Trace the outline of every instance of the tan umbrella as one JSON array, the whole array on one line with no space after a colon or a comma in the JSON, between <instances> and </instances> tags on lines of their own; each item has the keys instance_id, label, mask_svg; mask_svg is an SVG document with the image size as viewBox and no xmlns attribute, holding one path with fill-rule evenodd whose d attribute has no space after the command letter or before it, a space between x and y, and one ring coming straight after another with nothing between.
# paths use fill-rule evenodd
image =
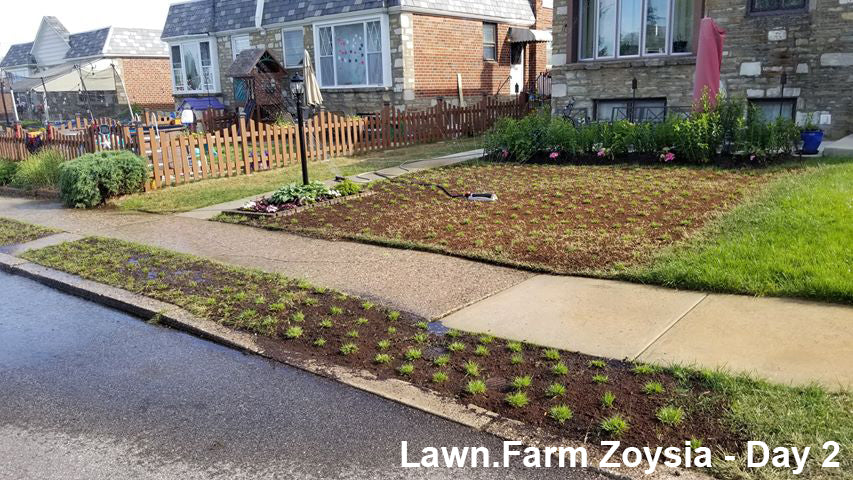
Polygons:
<instances>
[{"instance_id":1,"label":"tan umbrella","mask_svg":"<svg viewBox=\"0 0 853 480\"><path fill-rule=\"evenodd\" d=\"M309 52L306 50L304 54L304 83L306 104L312 106L321 105L323 102L323 98L317 78L311 62Z\"/></svg>"}]
</instances>

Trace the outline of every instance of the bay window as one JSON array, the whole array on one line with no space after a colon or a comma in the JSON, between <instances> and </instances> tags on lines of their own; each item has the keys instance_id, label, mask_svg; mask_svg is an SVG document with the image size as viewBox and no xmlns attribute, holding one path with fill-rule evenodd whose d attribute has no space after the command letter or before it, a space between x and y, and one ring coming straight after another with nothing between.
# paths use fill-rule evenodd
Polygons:
<instances>
[{"instance_id":1,"label":"bay window","mask_svg":"<svg viewBox=\"0 0 853 480\"><path fill-rule=\"evenodd\" d=\"M693 36L696 23L695 0L581 0L579 28L579 57L583 60L606 59L685 54L691 53L693 46Z\"/></svg>"},{"instance_id":2,"label":"bay window","mask_svg":"<svg viewBox=\"0 0 853 480\"><path fill-rule=\"evenodd\" d=\"M190 41L172 45L170 49L171 53L172 74L175 93L199 93L217 91L217 77L215 69L215 47L209 39L199 41Z\"/></svg>"},{"instance_id":3,"label":"bay window","mask_svg":"<svg viewBox=\"0 0 853 480\"><path fill-rule=\"evenodd\" d=\"M379 87L388 86L390 79L390 41L388 37L387 17L378 17L355 22L351 21L330 25L315 25L316 52L320 85L327 88L344 87Z\"/></svg>"}]
</instances>

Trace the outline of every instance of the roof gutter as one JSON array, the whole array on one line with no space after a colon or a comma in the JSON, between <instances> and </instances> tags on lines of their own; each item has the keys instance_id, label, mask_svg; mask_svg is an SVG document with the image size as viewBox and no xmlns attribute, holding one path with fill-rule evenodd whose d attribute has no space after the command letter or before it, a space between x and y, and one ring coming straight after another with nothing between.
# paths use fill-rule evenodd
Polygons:
<instances>
[{"instance_id":1,"label":"roof gutter","mask_svg":"<svg viewBox=\"0 0 853 480\"><path fill-rule=\"evenodd\" d=\"M455 12L428 8L407 6L394 6L388 8L388 13L401 12L405 12L425 14L448 17L472 19L479 20L487 22L500 23L519 26L532 26L536 23L535 19L517 19L484 15L480 15L461 12Z\"/></svg>"}]
</instances>

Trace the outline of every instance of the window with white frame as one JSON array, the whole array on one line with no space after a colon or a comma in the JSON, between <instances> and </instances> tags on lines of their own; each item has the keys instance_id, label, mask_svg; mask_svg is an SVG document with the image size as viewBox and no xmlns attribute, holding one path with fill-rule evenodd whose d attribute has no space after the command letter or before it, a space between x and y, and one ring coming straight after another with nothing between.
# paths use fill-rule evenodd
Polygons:
<instances>
[{"instance_id":1,"label":"window with white frame","mask_svg":"<svg viewBox=\"0 0 853 480\"><path fill-rule=\"evenodd\" d=\"M211 41L207 40L193 41L176 44L171 46L171 57L174 91L182 93L192 93L216 91L215 53Z\"/></svg>"},{"instance_id":2,"label":"window with white frame","mask_svg":"<svg viewBox=\"0 0 853 480\"><path fill-rule=\"evenodd\" d=\"M284 30L282 34L283 41L285 68L301 68L304 63L304 30L300 27L299 29L289 30Z\"/></svg>"},{"instance_id":3,"label":"window with white frame","mask_svg":"<svg viewBox=\"0 0 853 480\"><path fill-rule=\"evenodd\" d=\"M249 35L236 35L232 37L231 41L232 49L232 58L235 59L242 52L251 48L251 39Z\"/></svg>"},{"instance_id":4,"label":"window with white frame","mask_svg":"<svg viewBox=\"0 0 853 480\"><path fill-rule=\"evenodd\" d=\"M368 20L353 22L344 22L332 25L315 25L316 54L318 59L320 82L322 87L365 87L386 86L390 78L390 60L389 41L387 35L387 22L380 18L373 18Z\"/></svg>"},{"instance_id":5,"label":"window with white frame","mask_svg":"<svg viewBox=\"0 0 853 480\"><path fill-rule=\"evenodd\" d=\"M690 54L693 49L693 40L696 17L693 0L581 0L580 25L580 42L579 57L584 60L647 56Z\"/></svg>"},{"instance_id":6,"label":"window with white frame","mask_svg":"<svg viewBox=\"0 0 853 480\"><path fill-rule=\"evenodd\" d=\"M495 61L497 58L497 25L493 23L483 23L484 60Z\"/></svg>"}]
</instances>

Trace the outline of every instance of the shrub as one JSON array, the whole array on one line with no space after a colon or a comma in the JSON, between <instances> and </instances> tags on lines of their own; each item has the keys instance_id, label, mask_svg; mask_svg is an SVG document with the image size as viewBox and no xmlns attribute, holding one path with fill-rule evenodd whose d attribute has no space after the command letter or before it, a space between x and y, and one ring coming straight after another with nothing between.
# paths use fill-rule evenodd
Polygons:
<instances>
[{"instance_id":1,"label":"shrub","mask_svg":"<svg viewBox=\"0 0 853 480\"><path fill-rule=\"evenodd\" d=\"M10 185L16 188L32 190L42 188L55 188L59 185L60 179L60 167L65 161L62 155L58 151L50 149L46 149L19 162L10 180Z\"/></svg>"},{"instance_id":2,"label":"shrub","mask_svg":"<svg viewBox=\"0 0 853 480\"><path fill-rule=\"evenodd\" d=\"M17 170L18 164L15 162L7 160L0 160L0 186L8 185L11 181Z\"/></svg>"},{"instance_id":3,"label":"shrub","mask_svg":"<svg viewBox=\"0 0 853 480\"><path fill-rule=\"evenodd\" d=\"M355 195L361 193L362 187L354 182L348 179L347 179L335 185L334 190L336 191L342 196L346 197L347 196Z\"/></svg>"},{"instance_id":4,"label":"shrub","mask_svg":"<svg viewBox=\"0 0 853 480\"><path fill-rule=\"evenodd\" d=\"M275 205L295 204L302 205L312 204L325 197L335 196L329 188L324 184L315 180L307 185L294 183L283 187L275 192L267 199L270 204Z\"/></svg>"},{"instance_id":5,"label":"shrub","mask_svg":"<svg viewBox=\"0 0 853 480\"><path fill-rule=\"evenodd\" d=\"M147 161L127 151L118 152L102 152L94 154L88 154L62 164L60 168L59 181L61 197L66 205L73 208L90 208L102 204L112 197L134 193L141 191L147 178Z\"/></svg>"}]
</instances>

